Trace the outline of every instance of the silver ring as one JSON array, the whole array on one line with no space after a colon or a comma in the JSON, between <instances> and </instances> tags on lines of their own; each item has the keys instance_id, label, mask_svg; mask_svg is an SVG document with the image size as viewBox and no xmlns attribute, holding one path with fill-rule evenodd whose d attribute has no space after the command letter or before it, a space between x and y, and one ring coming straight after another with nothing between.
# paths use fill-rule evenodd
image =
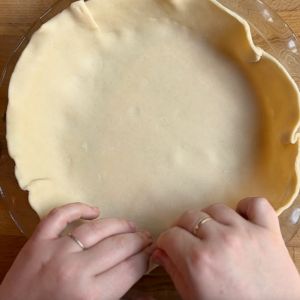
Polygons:
<instances>
[{"instance_id":1,"label":"silver ring","mask_svg":"<svg viewBox=\"0 0 300 300\"><path fill-rule=\"evenodd\" d=\"M209 216L204 216L200 218L195 226L193 230L193 234L196 236L198 236L198 232L201 226L202 225L207 222L213 219Z\"/></svg>"},{"instance_id":2,"label":"silver ring","mask_svg":"<svg viewBox=\"0 0 300 300\"><path fill-rule=\"evenodd\" d=\"M69 233L68 236L69 237L83 250L87 250L86 249L82 242L79 240L73 235L71 234L73 233Z\"/></svg>"}]
</instances>

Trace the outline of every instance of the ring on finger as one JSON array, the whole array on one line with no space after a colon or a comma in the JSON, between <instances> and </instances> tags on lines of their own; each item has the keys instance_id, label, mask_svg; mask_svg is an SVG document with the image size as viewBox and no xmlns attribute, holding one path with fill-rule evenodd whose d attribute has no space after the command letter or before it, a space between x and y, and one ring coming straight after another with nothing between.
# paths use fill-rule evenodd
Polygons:
<instances>
[{"instance_id":1,"label":"ring on finger","mask_svg":"<svg viewBox=\"0 0 300 300\"><path fill-rule=\"evenodd\" d=\"M69 233L68 236L70 238L83 250L86 250L86 248L80 240L75 237L72 233Z\"/></svg>"},{"instance_id":2,"label":"ring on finger","mask_svg":"<svg viewBox=\"0 0 300 300\"><path fill-rule=\"evenodd\" d=\"M197 222L193 229L193 234L196 236L198 236L198 232L201 226L207 222L213 220L210 216L206 215L203 215Z\"/></svg>"}]
</instances>

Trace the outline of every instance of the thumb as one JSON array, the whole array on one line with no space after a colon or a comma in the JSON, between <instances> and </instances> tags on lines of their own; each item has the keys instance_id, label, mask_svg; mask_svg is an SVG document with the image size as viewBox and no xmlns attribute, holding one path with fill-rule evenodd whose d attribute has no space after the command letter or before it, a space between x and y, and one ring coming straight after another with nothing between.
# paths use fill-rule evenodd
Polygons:
<instances>
[{"instance_id":1,"label":"thumb","mask_svg":"<svg viewBox=\"0 0 300 300\"><path fill-rule=\"evenodd\" d=\"M262 227L264 227L273 231L280 232L279 220L275 210L271 205L265 198L259 197L250 197L242 200L238 203L237 210L238 213L251 222Z\"/></svg>"},{"instance_id":2,"label":"thumb","mask_svg":"<svg viewBox=\"0 0 300 300\"><path fill-rule=\"evenodd\" d=\"M157 248L153 253L150 260L153 263L162 266L169 275L176 286L181 283L183 282L183 277L182 275L175 265L168 256L162 249Z\"/></svg>"}]
</instances>

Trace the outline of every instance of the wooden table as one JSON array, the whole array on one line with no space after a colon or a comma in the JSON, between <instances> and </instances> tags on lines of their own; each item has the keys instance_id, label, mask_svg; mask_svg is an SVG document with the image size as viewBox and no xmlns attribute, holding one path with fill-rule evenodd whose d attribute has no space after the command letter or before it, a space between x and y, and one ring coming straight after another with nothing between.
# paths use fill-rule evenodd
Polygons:
<instances>
[{"instance_id":1,"label":"wooden table","mask_svg":"<svg viewBox=\"0 0 300 300\"><path fill-rule=\"evenodd\" d=\"M56 1L54 0L0 0L0 70L1 70L9 55L16 45L19 39L27 30L34 21L51 5ZM0 200L0 282L2 280L17 254L26 240L15 226L5 209L3 204ZM278 12L283 19L288 23L298 36L300 36L300 0L265 0L265 2ZM152 280L157 281L156 288L157 299L173 299L177 298L170 290L170 285L163 282L158 282L162 276L158 276ZM287 245L295 263L300 271L300 234L297 234ZM157 272L161 275L161 270Z\"/></svg>"}]
</instances>

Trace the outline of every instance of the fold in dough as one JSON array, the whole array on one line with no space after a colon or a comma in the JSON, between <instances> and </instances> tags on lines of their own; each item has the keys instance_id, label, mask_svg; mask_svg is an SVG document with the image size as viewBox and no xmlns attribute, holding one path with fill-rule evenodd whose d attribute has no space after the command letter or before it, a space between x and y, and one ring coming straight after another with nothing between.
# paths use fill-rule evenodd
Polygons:
<instances>
[{"instance_id":1,"label":"fold in dough","mask_svg":"<svg viewBox=\"0 0 300 300\"><path fill-rule=\"evenodd\" d=\"M279 213L290 205L298 193L298 165L299 141L296 132L299 125L299 94L295 83L283 67L271 56L253 45L248 24L244 20L215 1L201 0L91 0L77 2L45 24L35 33L16 66L10 84L7 117L7 137L10 154L16 163L16 175L21 188L29 191L29 202L41 217L54 207L67 203L79 201L96 205L101 209L102 217L120 217L134 220L142 227L148 228L155 234L161 232L183 211L190 208L201 208L215 202L223 202L234 206L241 197L259 195L267 197Z\"/></svg>"}]
</instances>

